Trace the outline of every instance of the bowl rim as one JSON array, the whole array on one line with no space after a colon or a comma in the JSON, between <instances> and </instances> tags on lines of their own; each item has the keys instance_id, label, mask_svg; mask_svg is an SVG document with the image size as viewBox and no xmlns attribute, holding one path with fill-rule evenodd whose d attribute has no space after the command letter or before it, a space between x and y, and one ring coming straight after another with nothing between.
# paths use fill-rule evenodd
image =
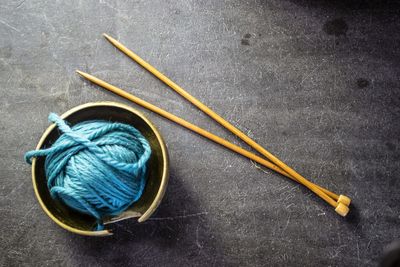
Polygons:
<instances>
[{"instance_id":1,"label":"bowl rim","mask_svg":"<svg viewBox=\"0 0 400 267\"><path fill-rule=\"evenodd\" d=\"M160 145L163 158L163 167L161 181L158 191L149 208L138 218L138 222L143 222L149 218L155 211L159 205L165 193L168 181L168 169L169 159L166 145L160 133L153 123L144 115L139 111L125 104L109 101L101 101L99 102L91 102L79 105L67 111L59 116L63 119L67 119L70 115L87 108L103 106L110 107L115 107L127 110L141 118L151 129L154 133ZM35 194L38 201L41 207L48 216L57 224L61 227L71 232L82 235L93 236L101 236L112 235L112 231L108 229L97 231L88 231L75 228L62 222L48 210L39 193L35 171L37 159L33 157L31 171L32 169L32 181ZM53 122L45 131L42 135L36 147L36 150L40 149L48 136L56 127L56 126Z\"/></svg>"}]
</instances>

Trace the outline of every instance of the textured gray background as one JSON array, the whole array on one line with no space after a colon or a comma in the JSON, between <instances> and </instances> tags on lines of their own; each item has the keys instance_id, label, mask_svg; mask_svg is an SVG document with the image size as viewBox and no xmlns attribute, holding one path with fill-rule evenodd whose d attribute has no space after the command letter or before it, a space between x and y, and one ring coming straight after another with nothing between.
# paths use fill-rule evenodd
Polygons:
<instances>
[{"instance_id":1,"label":"textured gray background","mask_svg":"<svg viewBox=\"0 0 400 267\"><path fill-rule=\"evenodd\" d=\"M392 2L292 0L250 1L109 1L60 1L2 0L0 4L0 215L0 264L5 266L150 265L212 265L373 266L377 264L383 247L400 236L399 150L400 79L400 32L399 7ZM334 191L351 195L354 204L348 217L342 219L327 205L304 188L274 173L260 171L249 161L138 107L158 126L168 144L171 160L171 180L165 199L153 219L139 225L132 220L113 225L115 236L108 238L90 238L74 235L59 228L40 209L32 190L30 168L23 160L23 154L34 147L48 123L47 116L51 111L61 113L79 104L102 100L125 101L101 90L78 77L73 70L81 69L122 87L145 99L239 144L243 144L111 46L100 36L104 31L117 38L204 102L310 179Z\"/></svg>"}]
</instances>

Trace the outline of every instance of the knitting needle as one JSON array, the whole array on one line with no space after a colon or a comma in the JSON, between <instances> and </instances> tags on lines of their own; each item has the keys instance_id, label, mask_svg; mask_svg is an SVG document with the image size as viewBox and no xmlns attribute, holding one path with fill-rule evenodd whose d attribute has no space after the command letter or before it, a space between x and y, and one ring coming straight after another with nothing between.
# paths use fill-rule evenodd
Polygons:
<instances>
[{"instance_id":1,"label":"knitting needle","mask_svg":"<svg viewBox=\"0 0 400 267\"><path fill-rule=\"evenodd\" d=\"M93 76L83 72L77 71L80 75L98 85L127 99L148 109L177 123L213 141L226 147L231 150L251 159L260 164L268 168L274 169L275 165L273 165L268 161L255 155L250 152L239 147L213 134L202 129L197 126L190 123L174 115L151 104L133 95L126 92L119 88L105 82ZM336 212L343 216L344 216L348 213L349 209L348 207L341 203L338 203L323 193L311 186L313 184L305 179L304 185L323 199L332 206L336 208ZM277 168L276 171L281 172L282 170L278 171Z\"/></svg>"},{"instance_id":2,"label":"knitting needle","mask_svg":"<svg viewBox=\"0 0 400 267\"><path fill-rule=\"evenodd\" d=\"M178 85L156 69L118 41L104 33L104 37L117 48L165 83L174 90L197 107L219 123L234 134L236 135L260 153L269 159L281 168L297 181L302 183L301 178L305 179L265 149L230 123L217 114L197 99L195 98ZM316 188L339 202L343 203L347 206L350 205L351 200L349 197L342 195L339 196L325 189L315 185Z\"/></svg>"},{"instance_id":3,"label":"knitting needle","mask_svg":"<svg viewBox=\"0 0 400 267\"><path fill-rule=\"evenodd\" d=\"M204 111L208 114L204 109L207 109L216 115L214 112L209 109L202 103L193 97L172 81L148 63L141 58L115 39L104 33L104 37L109 41L117 48L146 69L173 89L175 90L198 107L199 104L202 108L199 108ZM344 196L340 196L316 185L315 186L319 189L324 192L329 196L336 200L342 199ZM245 136L256 144L256 143L239 130L232 125L231 125L236 131L232 133L240 132L241 134L239 137L243 140L242 136ZM256 148L253 146L256 150L259 149L258 151L263 154L260 148L261 146L257 144ZM193 103L191 99L195 99L195 103ZM254 145L251 143L247 143L251 146ZM211 118L213 116L209 114Z\"/></svg>"},{"instance_id":4,"label":"knitting needle","mask_svg":"<svg viewBox=\"0 0 400 267\"><path fill-rule=\"evenodd\" d=\"M77 70L78 74L92 82L100 86L137 104L166 118L215 142L254 161L268 168L274 169L275 165L268 161L256 155L229 142L224 139L217 136L168 112L141 99L121 89L84 72ZM334 207L336 212L342 216L346 216L349 210L347 206L341 203L337 203L331 198L319 190L312 186L312 183L304 179L304 185L324 200L333 207ZM276 171L281 173L283 171L277 168Z\"/></svg>"}]
</instances>

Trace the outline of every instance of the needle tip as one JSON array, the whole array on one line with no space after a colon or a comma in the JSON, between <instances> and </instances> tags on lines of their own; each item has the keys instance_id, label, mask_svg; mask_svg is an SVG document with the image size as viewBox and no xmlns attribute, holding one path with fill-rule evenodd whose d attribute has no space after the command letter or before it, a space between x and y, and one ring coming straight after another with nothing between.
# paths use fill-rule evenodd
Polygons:
<instances>
[{"instance_id":1,"label":"needle tip","mask_svg":"<svg viewBox=\"0 0 400 267\"><path fill-rule=\"evenodd\" d=\"M105 33L103 33L103 35L106 39L110 40L111 37Z\"/></svg>"},{"instance_id":2,"label":"needle tip","mask_svg":"<svg viewBox=\"0 0 400 267\"><path fill-rule=\"evenodd\" d=\"M83 72L78 70L76 70L76 74L77 72L78 74L83 75Z\"/></svg>"}]
</instances>

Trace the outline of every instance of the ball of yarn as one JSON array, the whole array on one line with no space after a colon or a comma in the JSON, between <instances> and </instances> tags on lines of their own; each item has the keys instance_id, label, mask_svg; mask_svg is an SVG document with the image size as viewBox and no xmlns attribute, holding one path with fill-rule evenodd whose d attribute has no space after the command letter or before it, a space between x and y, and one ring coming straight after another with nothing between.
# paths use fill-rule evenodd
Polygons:
<instances>
[{"instance_id":1,"label":"ball of yarn","mask_svg":"<svg viewBox=\"0 0 400 267\"><path fill-rule=\"evenodd\" d=\"M50 148L27 152L25 156L26 162L31 163L31 157L45 156L45 171L49 192L54 199L58 199L70 207L80 212L94 216L98 222L98 229L102 228L101 219L107 215L118 215L141 197L146 181L146 166L151 154L151 149L148 142L136 128L122 123L95 120L82 122L71 127L55 113L49 114L49 120L55 123L62 134Z\"/></svg>"}]
</instances>

